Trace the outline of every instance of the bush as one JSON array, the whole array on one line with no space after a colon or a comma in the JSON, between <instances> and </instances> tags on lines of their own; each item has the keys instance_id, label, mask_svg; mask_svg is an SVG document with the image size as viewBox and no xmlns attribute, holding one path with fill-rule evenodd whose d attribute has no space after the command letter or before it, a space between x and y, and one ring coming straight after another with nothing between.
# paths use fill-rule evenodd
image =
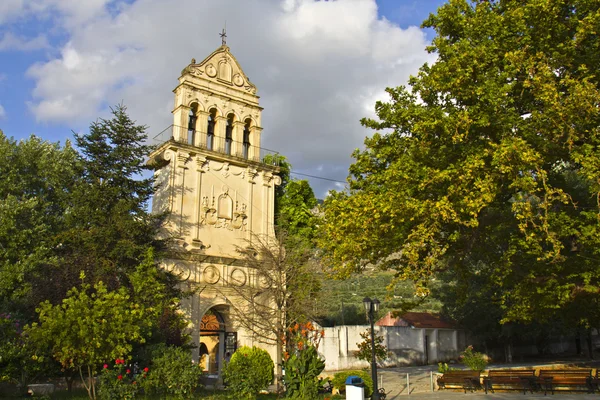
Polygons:
<instances>
[{"instance_id":1,"label":"bush","mask_svg":"<svg viewBox=\"0 0 600 400\"><path fill-rule=\"evenodd\" d=\"M460 362L462 363L470 369L474 371L484 371L488 363L488 360L487 356L481 353L473 351L473 346L468 346L463 352L460 357Z\"/></svg>"},{"instance_id":2,"label":"bush","mask_svg":"<svg viewBox=\"0 0 600 400\"><path fill-rule=\"evenodd\" d=\"M179 399L189 398L194 391L199 385L199 380L202 374L201 366L192 363L190 353L182 348L176 347L160 347L153 354L151 367L143 383L143 388L147 394L155 394L163 396L169 395Z\"/></svg>"},{"instance_id":3,"label":"bush","mask_svg":"<svg viewBox=\"0 0 600 400\"><path fill-rule=\"evenodd\" d=\"M266 390L273 380L274 376L274 364L269 354L265 350L255 347L242 346L232 356L230 362L225 365L223 371L223 377L224 381L233 393L236 394L236 398L255 399L257 394L262 390Z\"/></svg>"},{"instance_id":4,"label":"bush","mask_svg":"<svg viewBox=\"0 0 600 400\"><path fill-rule=\"evenodd\" d=\"M336 373L333 378L332 383L333 387L337 389L341 393L345 393L345 385L346 379L350 376L358 376L364 381L365 385L365 398L371 397L373 390L373 382L370 373L360 370L351 370L349 371L344 371Z\"/></svg>"},{"instance_id":5,"label":"bush","mask_svg":"<svg viewBox=\"0 0 600 400\"><path fill-rule=\"evenodd\" d=\"M446 363L439 362L438 365L438 372L443 373L445 373L449 371L453 371L455 369L451 367Z\"/></svg>"},{"instance_id":6,"label":"bush","mask_svg":"<svg viewBox=\"0 0 600 400\"><path fill-rule=\"evenodd\" d=\"M116 359L113 368L109 368L109 364L105 364L103 369L99 376L99 391L98 396L100 400L105 400L118 399L129 400L135 398L138 394L143 381L146 377L148 369L146 368L138 373L125 365L125 359Z\"/></svg>"}]
</instances>

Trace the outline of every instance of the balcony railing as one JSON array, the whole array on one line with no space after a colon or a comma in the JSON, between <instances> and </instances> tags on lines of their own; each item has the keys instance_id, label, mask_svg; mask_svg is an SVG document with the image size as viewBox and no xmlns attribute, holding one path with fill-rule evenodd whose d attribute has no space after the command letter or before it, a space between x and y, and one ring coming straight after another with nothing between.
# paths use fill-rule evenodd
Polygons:
<instances>
[{"instance_id":1,"label":"balcony railing","mask_svg":"<svg viewBox=\"0 0 600 400\"><path fill-rule=\"evenodd\" d=\"M152 144L159 145L168 141L174 141L191 145L209 151L235 158L257 162L275 166L279 165L281 158L278 152L252 145L246 142L240 142L225 138L189 129L185 127L175 125L171 125L151 139Z\"/></svg>"}]
</instances>

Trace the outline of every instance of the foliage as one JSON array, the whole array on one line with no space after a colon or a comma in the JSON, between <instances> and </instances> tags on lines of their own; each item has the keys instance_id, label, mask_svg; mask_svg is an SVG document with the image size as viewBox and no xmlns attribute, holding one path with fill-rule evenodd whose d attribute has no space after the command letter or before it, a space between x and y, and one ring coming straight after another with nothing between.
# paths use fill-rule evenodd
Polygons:
<instances>
[{"instance_id":1,"label":"foliage","mask_svg":"<svg viewBox=\"0 0 600 400\"><path fill-rule=\"evenodd\" d=\"M101 281L92 286L84 283L80 289L74 288L70 290L67 297L60 304L53 306L48 300L39 306L39 323L34 323L26 331L37 343L50 345L52 355L64 368L77 370L91 399L96 399L94 378L97 374L97 368L105 360L118 358L131 352L133 342L144 342L141 332L145 322L145 316L140 306L130 301L130 297L124 288L110 292ZM84 378L84 372L88 378L88 384Z\"/></svg>"},{"instance_id":2,"label":"foliage","mask_svg":"<svg viewBox=\"0 0 600 400\"><path fill-rule=\"evenodd\" d=\"M65 228L59 232L57 239L61 244L58 252L61 262L53 273L61 277L60 281L40 293L41 299L61 299L68 289L78 284L78 274L83 269L90 282L94 283L101 279L111 289L129 285L129 276L145 258L150 247L161 249L162 243L156 238L162 216L149 214L148 205L154 190L154 178L139 178L152 167L146 165L146 157L152 148L146 144L145 126L136 125L127 114L125 106L119 105L112 110L112 119L101 119L91 124L89 132L75 135L75 141L80 152L79 161L83 167L82 176L71 192L69 213L65 213Z\"/></svg>"},{"instance_id":3,"label":"foliage","mask_svg":"<svg viewBox=\"0 0 600 400\"><path fill-rule=\"evenodd\" d=\"M190 397L198 386L202 372L199 365L192 363L189 351L179 347L170 346L158 348L153 354L152 364L149 372L147 373L146 378L142 383L146 393L151 393L158 394L162 396L171 396L178 399L184 399Z\"/></svg>"},{"instance_id":4,"label":"foliage","mask_svg":"<svg viewBox=\"0 0 600 400\"><path fill-rule=\"evenodd\" d=\"M76 152L68 141L64 146L44 141L35 136L19 141L6 137L0 130L0 202L0 309L10 312L33 312L38 303L31 300L32 282L34 277L43 277L46 283L50 277L43 273L45 265L54 261L53 255L56 244L54 234L64 228L64 217L68 204L67 200L73 186L78 179L80 170ZM27 321L29 315L23 315Z\"/></svg>"},{"instance_id":5,"label":"foliage","mask_svg":"<svg viewBox=\"0 0 600 400\"><path fill-rule=\"evenodd\" d=\"M5 382L16 383L22 392L26 392L28 384L32 382L37 378L41 376L48 377L57 376L59 371L57 365L47 353L47 349L43 346L39 346L23 331L24 323L12 314L0 314L0 383Z\"/></svg>"},{"instance_id":6,"label":"foliage","mask_svg":"<svg viewBox=\"0 0 600 400\"><path fill-rule=\"evenodd\" d=\"M485 370L486 366L487 366L488 362L487 356L481 353L473 351L473 346L468 346L461 354L460 358L460 362L462 363L470 369L474 371L481 371Z\"/></svg>"},{"instance_id":7,"label":"foliage","mask_svg":"<svg viewBox=\"0 0 600 400\"><path fill-rule=\"evenodd\" d=\"M447 363L439 362L438 365L438 372L440 373L444 373L455 370L453 369L455 368L450 367Z\"/></svg>"},{"instance_id":8,"label":"foliage","mask_svg":"<svg viewBox=\"0 0 600 400\"><path fill-rule=\"evenodd\" d=\"M354 152L349 191L330 194L325 203L325 221L319 243L340 274L347 275L371 262L397 270L400 279L412 279L417 285L417 292L427 293L429 280L442 270L450 269L457 280L476 272L490 274L494 299L500 305L502 322L551 318L582 297L599 297L600 271L597 267L599 238L600 155L595 149L600 145L599 70L593 66L598 65L598 3L592 0L480 1L457 0L446 3L422 25L437 32L428 50L437 56L436 64L422 66L417 76L411 78L408 87L389 88L390 101L375 103L378 120L362 119L363 125L380 131L365 141L365 150ZM576 317L583 325L597 324L597 317L581 307Z\"/></svg>"},{"instance_id":9,"label":"foliage","mask_svg":"<svg viewBox=\"0 0 600 400\"><path fill-rule=\"evenodd\" d=\"M365 385L365 398L369 398L373 392L373 382L369 372L361 370L350 370L336 373L333 378L332 383L333 387L337 389L341 393L345 393L345 382L349 376L358 376L364 381Z\"/></svg>"},{"instance_id":10,"label":"foliage","mask_svg":"<svg viewBox=\"0 0 600 400\"><path fill-rule=\"evenodd\" d=\"M230 362L226 364L223 370L223 375L224 381L237 398L246 399L255 399L259 392L267 389L273 380L274 376L273 372L274 366L272 359L266 351L257 347L241 346L232 356Z\"/></svg>"},{"instance_id":11,"label":"foliage","mask_svg":"<svg viewBox=\"0 0 600 400\"><path fill-rule=\"evenodd\" d=\"M99 376L99 386L98 395L99 399L104 400L120 399L129 400L135 398L139 393L146 377L148 372L147 367L140 371L136 371L129 366L125 366L125 359L116 359L112 369L108 364L104 364L103 369Z\"/></svg>"},{"instance_id":12,"label":"foliage","mask_svg":"<svg viewBox=\"0 0 600 400\"><path fill-rule=\"evenodd\" d=\"M364 340L358 344L357 342L358 349L355 353L356 357L360 360L371 362L372 358L371 331L370 327L367 331L360 333L360 337ZM375 345L375 355L377 362L381 363L387 359L388 357L387 349L383 343L384 341L384 337L376 333L374 337Z\"/></svg>"},{"instance_id":13,"label":"foliage","mask_svg":"<svg viewBox=\"0 0 600 400\"><path fill-rule=\"evenodd\" d=\"M320 385L319 374L323 371L325 364L319 355L317 350L320 340L323 338L324 332L318 329L312 323L308 322L304 324L298 324L288 329L287 346L288 350L285 354L284 368L285 368L284 382L286 386L286 397L296 399L306 399L308 400L317 398Z\"/></svg>"},{"instance_id":14,"label":"foliage","mask_svg":"<svg viewBox=\"0 0 600 400\"><path fill-rule=\"evenodd\" d=\"M279 207L276 222L277 226L286 230L289 236L299 236L311 240L314 238L318 218L314 211L317 205L317 201L313 191L307 180L290 180L285 187L281 197L279 199Z\"/></svg>"}]
</instances>

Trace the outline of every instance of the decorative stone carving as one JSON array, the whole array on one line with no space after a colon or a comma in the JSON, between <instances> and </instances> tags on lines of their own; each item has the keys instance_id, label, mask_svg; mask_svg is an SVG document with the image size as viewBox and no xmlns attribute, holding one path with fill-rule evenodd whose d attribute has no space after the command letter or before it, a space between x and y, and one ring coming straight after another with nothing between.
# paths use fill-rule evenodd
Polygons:
<instances>
[{"instance_id":1,"label":"decorative stone carving","mask_svg":"<svg viewBox=\"0 0 600 400\"><path fill-rule=\"evenodd\" d=\"M202 69L196 68L190 68L190 74L194 76L199 77L203 74L201 70Z\"/></svg>"},{"instance_id":2,"label":"decorative stone carving","mask_svg":"<svg viewBox=\"0 0 600 400\"><path fill-rule=\"evenodd\" d=\"M258 171L255 168L249 167L247 169L248 182L255 183L254 180L257 175L258 175Z\"/></svg>"},{"instance_id":3,"label":"decorative stone carving","mask_svg":"<svg viewBox=\"0 0 600 400\"><path fill-rule=\"evenodd\" d=\"M241 76L240 74L235 74L233 78L233 82L236 86L240 87L243 86L244 82L244 80Z\"/></svg>"},{"instance_id":4,"label":"decorative stone carving","mask_svg":"<svg viewBox=\"0 0 600 400\"><path fill-rule=\"evenodd\" d=\"M225 162L218 166L213 167L213 170L216 171L221 171L222 175L226 178L230 175L229 168L229 163L227 162Z\"/></svg>"},{"instance_id":5,"label":"decorative stone carving","mask_svg":"<svg viewBox=\"0 0 600 400\"><path fill-rule=\"evenodd\" d=\"M213 265L210 265L205 268L203 272L203 278L204 282L211 284L215 284L219 282L221 275L218 269L218 268Z\"/></svg>"},{"instance_id":6,"label":"decorative stone carving","mask_svg":"<svg viewBox=\"0 0 600 400\"><path fill-rule=\"evenodd\" d=\"M208 64L205 69L206 74L210 77L213 78L217 75L217 71L213 64Z\"/></svg>"},{"instance_id":7,"label":"decorative stone carving","mask_svg":"<svg viewBox=\"0 0 600 400\"><path fill-rule=\"evenodd\" d=\"M272 279L264 273L260 273L257 278L257 283L260 288L265 289L271 287L272 283Z\"/></svg>"},{"instance_id":8,"label":"decorative stone carving","mask_svg":"<svg viewBox=\"0 0 600 400\"><path fill-rule=\"evenodd\" d=\"M229 280L232 285L238 286L242 286L246 284L247 278L246 274L243 270L239 268L236 268L231 271Z\"/></svg>"},{"instance_id":9,"label":"decorative stone carving","mask_svg":"<svg viewBox=\"0 0 600 400\"><path fill-rule=\"evenodd\" d=\"M190 158L190 156L188 153L179 151L177 155L178 167L182 168L186 168L185 164L187 163Z\"/></svg>"},{"instance_id":10,"label":"decorative stone carving","mask_svg":"<svg viewBox=\"0 0 600 400\"><path fill-rule=\"evenodd\" d=\"M197 171L204 172L208 172L210 169L209 159L208 161L204 156L199 155L195 158L197 169Z\"/></svg>"}]
</instances>

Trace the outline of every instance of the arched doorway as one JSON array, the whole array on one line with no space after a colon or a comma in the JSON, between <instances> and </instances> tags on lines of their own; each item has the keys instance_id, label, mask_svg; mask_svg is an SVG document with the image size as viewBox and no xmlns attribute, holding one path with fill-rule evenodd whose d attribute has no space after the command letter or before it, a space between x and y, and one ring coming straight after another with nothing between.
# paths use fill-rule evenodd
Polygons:
<instances>
[{"instance_id":1,"label":"arched doorway","mask_svg":"<svg viewBox=\"0 0 600 400\"><path fill-rule=\"evenodd\" d=\"M200 323L200 341L199 346L200 364L205 372L210 376L220 376L224 358L233 354L237 348L237 332L227 332L228 322L228 308L224 306L217 306L208 310L203 316Z\"/></svg>"}]
</instances>

